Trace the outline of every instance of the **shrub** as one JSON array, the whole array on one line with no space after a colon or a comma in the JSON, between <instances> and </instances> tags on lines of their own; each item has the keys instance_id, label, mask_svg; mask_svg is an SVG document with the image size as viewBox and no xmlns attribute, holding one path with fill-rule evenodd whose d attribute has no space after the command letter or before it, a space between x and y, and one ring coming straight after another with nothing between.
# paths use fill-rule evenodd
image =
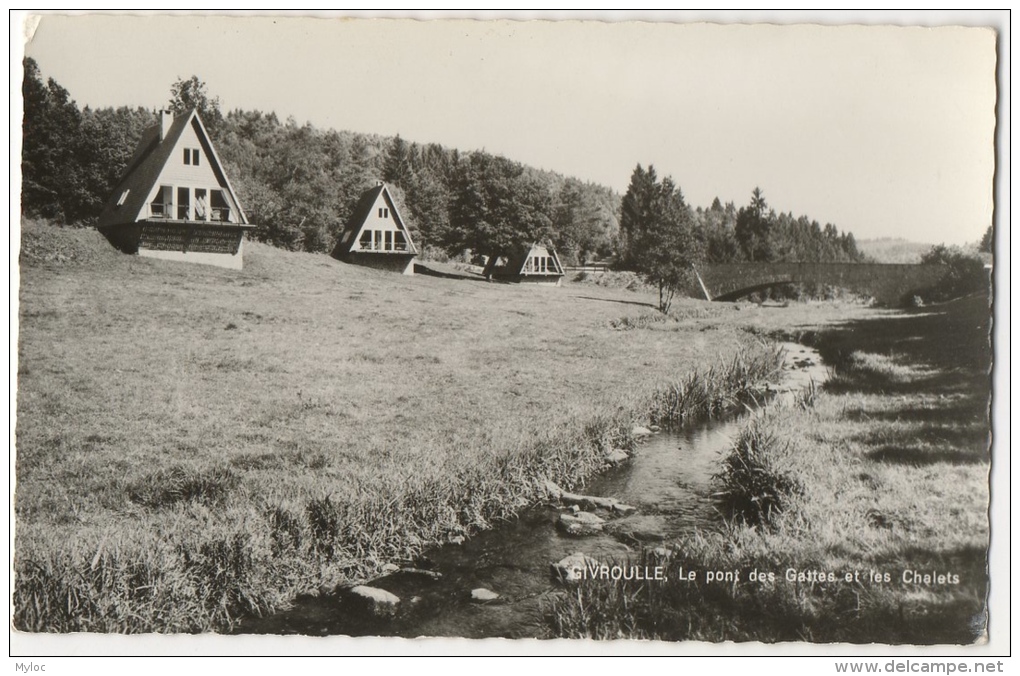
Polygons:
<instances>
[{"instance_id":1,"label":"shrub","mask_svg":"<svg viewBox=\"0 0 1020 676\"><path fill-rule=\"evenodd\" d=\"M983 261L976 256L965 253L961 248L938 245L933 247L921 257L921 264L946 266L946 273L938 283L929 289L921 292L920 299L924 302L941 302L987 289L989 281L988 274L985 270Z\"/></svg>"}]
</instances>

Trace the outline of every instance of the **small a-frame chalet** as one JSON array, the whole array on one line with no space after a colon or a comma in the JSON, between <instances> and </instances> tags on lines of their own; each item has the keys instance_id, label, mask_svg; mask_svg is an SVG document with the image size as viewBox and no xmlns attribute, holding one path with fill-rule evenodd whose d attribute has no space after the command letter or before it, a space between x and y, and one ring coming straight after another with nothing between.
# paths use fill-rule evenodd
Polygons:
<instances>
[{"instance_id":1,"label":"small a-frame chalet","mask_svg":"<svg viewBox=\"0 0 1020 676\"><path fill-rule=\"evenodd\" d=\"M197 112L193 110L177 117L166 111L160 112L160 122L144 132L123 176L100 215L97 227L115 246L125 252L151 257L208 264L237 269L241 269L244 232L255 227L249 224Z\"/></svg>"},{"instance_id":2,"label":"small a-frame chalet","mask_svg":"<svg viewBox=\"0 0 1020 676\"><path fill-rule=\"evenodd\" d=\"M493 256L489 258L482 274L487 278L517 283L526 283L559 286L564 273L559 259L552 246L535 243L528 246L522 246L506 256Z\"/></svg>"},{"instance_id":3,"label":"small a-frame chalet","mask_svg":"<svg viewBox=\"0 0 1020 676\"><path fill-rule=\"evenodd\" d=\"M415 258L418 252L412 241L408 230L386 185L381 183L363 193L342 234L332 253L333 257L345 262L399 272L406 275L413 275Z\"/></svg>"}]
</instances>

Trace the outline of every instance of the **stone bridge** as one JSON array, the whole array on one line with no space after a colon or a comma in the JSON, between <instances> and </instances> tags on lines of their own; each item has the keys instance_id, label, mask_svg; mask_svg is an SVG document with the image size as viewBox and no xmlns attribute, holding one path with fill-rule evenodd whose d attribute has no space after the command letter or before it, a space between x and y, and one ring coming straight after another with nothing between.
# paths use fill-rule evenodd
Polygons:
<instances>
[{"instance_id":1,"label":"stone bridge","mask_svg":"<svg viewBox=\"0 0 1020 676\"><path fill-rule=\"evenodd\" d=\"M706 264L697 270L712 300L732 301L754 292L786 284L801 283L809 285L822 285L842 288L873 297L876 302L885 305L899 305L919 291L931 287L946 274L948 266L908 264L830 263L730 263L726 264ZM696 282L689 291L692 296L704 297L705 293Z\"/></svg>"}]
</instances>

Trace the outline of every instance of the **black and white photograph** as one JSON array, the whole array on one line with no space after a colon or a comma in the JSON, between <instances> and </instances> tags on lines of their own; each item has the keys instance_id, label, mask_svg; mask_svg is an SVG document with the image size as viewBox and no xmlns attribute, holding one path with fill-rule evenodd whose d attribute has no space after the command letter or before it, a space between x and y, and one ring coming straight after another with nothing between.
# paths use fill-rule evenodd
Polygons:
<instances>
[{"instance_id":1,"label":"black and white photograph","mask_svg":"<svg viewBox=\"0 0 1020 676\"><path fill-rule=\"evenodd\" d=\"M1003 671L990 656L1009 654L1008 343L1008 120L1002 118L1009 31L966 12L879 16L658 13L553 14L61 13L11 14L11 655L19 672L57 656L182 654L172 639L195 642L193 654L497 654L837 655L819 670L938 671L924 656L951 655L971 670Z\"/></svg>"}]
</instances>

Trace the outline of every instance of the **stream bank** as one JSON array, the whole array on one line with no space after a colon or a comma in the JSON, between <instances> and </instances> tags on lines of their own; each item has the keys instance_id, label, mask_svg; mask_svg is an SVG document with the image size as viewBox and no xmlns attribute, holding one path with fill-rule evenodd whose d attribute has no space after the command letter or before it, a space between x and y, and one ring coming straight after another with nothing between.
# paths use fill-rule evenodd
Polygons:
<instances>
[{"instance_id":1,"label":"stream bank","mask_svg":"<svg viewBox=\"0 0 1020 676\"><path fill-rule=\"evenodd\" d=\"M341 590L336 594L298 597L291 609L263 618L254 618L240 625L238 633L415 637L419 636L537 638L550 636L545 613L549 602L565 591L550 566L579 551L599 562L621 562L686 532L718 529L722 520L716 506L714 478L722 457L745 422L746 412L685 427L646 435L629 457L588 483L582 492L598 504L567 505L551 488L548 500L494 529L477 534L459 544L449 544L432 550L407 567L391 566L389 573L366 584ZM814 350L797 344L785 344L786 360L783 382L766 384L765 391L775 397L790 397L825 378L825 368ZM624 506L620 509L591 509L612 502ZM577 519L585 523L575 529Z\"/></svg>"}]
</instances>

